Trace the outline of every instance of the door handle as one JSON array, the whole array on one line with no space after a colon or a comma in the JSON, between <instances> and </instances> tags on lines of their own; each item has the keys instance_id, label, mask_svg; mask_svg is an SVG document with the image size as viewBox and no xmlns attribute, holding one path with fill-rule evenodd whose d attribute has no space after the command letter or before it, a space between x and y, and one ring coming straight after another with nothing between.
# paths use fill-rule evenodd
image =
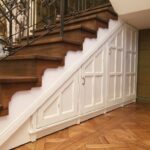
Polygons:
<instances>
[{"instance_id":1,"label":"door handle","mask_svg":"<svg viewBox=\"0 0 150 150\"><path fill-rule=\"evenodd\" d=\"M82 77L82 85L85 85L85 77Z\"/></svg>"}]
</instances>

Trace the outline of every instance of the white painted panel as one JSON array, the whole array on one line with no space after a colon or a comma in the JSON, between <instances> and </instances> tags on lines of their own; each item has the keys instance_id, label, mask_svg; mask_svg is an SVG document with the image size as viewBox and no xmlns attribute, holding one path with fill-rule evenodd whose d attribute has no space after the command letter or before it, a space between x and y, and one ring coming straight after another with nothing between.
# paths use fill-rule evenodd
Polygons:
<instances>
[{"instance_id":1,"label":"white painted panel","mask_svg":"<svg viewBox=\"0 0 150 150\"><path fill-rule=\"evenodd\" d=\"M74 94L74 84L71 82L62 93L61 104L62 104L61 108L62 106L62 113L65 114L69 112L73 111L74 97L73 98Z\"/></svg>"},{"instance_id":2,"label":"white painted panel","mask_svg":"<svg viewBox=\"0 0 150 150\"><path fill-rule=\"evenodd\" d=\"M123 31L122 31L118 33L117 38L117 45L119 48L123 48L123 41L124 43L123 38Z\"/></svg>"},{"instance_id":3,"label":"white painted panel","mask_svg":"<svg viewBox=\"0 0 150 150\"><path fill-rule=\"evenodd\" d=\"M117 62L116 68L116 72L121 73L122 73L122 65L123 67L122 63L123 55L123 51L122 50L118 50L117 53L117 55L116 62L117 60L116 64Z\"/></svg>"},{"instance_id":4,"label":"white painted panel","mask_svg":"<svg viewBox=\"0 0 150 150\"><path fill-rule=\"evenodd\" d=\"M102 86L103 88L103 77L99 76L98 75L95 79L95 104L103 103L104 98L103 94L104 96L103 90Z\"/></svg>"},{"instance_id":5,"label":"white painted panel","mask_svg":"<svg viewBox=\"0 0 150 150\"><path fill-rule=\"evenodd\" d=\"M46 107L44 107L45 109L43 113L43 116L46 118L50 118L57 117L59 114L59 97L58 97L55 99L54 100L50 105L50 108L48 104Z\"/></svg>"},{"instance_id":6,"label":"white painted panel","mask_svg":"<svg viewBox=\"0 0 150 150\"><path fill-rule=\"evenodd\" d=\"M128 29L126 31L126 38L127 36L126 41L126 49L127 51L131 51L132 43L132 30Z\"/></svg>"},{"instance_id":7,"label":"white painted panel","mask_svg":"<svg viewBox=\"0 0 150 150\"><path fill-rule=\"evenodd\" d=\"M115 76L111 76L109 80L109 84L108 88L109 94L108 92L109 97L108 95L108 100L112 101L113 99L114 101L115 95Z\"/></svg>"},{"instance_id":8,"label":"white painted panel","mask_svg":"<svg viewBox=\"0 0 150 150\"><path fill-rule=\"evenodd\" d=\"M105 52L100 52L96 55L95 60L95 72L102 73L104 68L104 64L103 53Z\"/></svg>"},{"instance_id":9,"label":"white painted panel","mask_svg":"<svg viewBox=\"0 0 150 150\"><path fill-rule=\"evenodd\" d=\"M106 107L110 107L114 105L116 105L122 102L123 84L123 67L124 63L123 52L123 39L124 31L122 30L118 32L117 37L113 37L114 40L116 41L117 41L114 47L112 51L111 48L109 48L108 59L109 60L108 65L108 91L106 88L107 92L107 100ZM111 41L110 43L111 46ZM109 44L108 45L109 47Z\"/></svg>"},{"instance_id":10,"label":"white painted panel","mask_svg":"<svg viewBox=\"0 0 150 150\"><path fill-rule=\"evenodd\" d=\"M65 83L61 89L61 97L60 101L61 105L61 120L59 120L59 121L63 120L68 119L77 115L78 108L79 104L78 101L79 103L79 74L78 72L73 75L75 76L73 76Z\"/></svg>"},{"instance_id":11,"label":"white painted panel","mask_svg":"<svg viewBox=\"0 0 150 150\"><path fill-rule=\"evenodd\" d=\"M130 76L128 75L126 75L125 82L125 96L129 96L130 94Z\"/></svg>"},{"instance_id":12,"label":"white painted panel","mask_svg":"<svg viewBox=\"0 0 150 150\"><path fill-rule=\"evenodd\" d=\"M84 93L85 97L84 102L85 107L91 107L93 104L93 79L94 78L90 77L87 76L85 80L85 88Z\"/></svg>"},{"instance_id":13,"label":"white painted panel","mask_svg":"<svg viewBox=\"0 0 150 150\"><path fill-rule=\"evenodd\" d=\"M49 98L45 104L38 110L37 115L37 128L43 127L49 125L49 124L53 124L60 121L67 119L76 115L77 115L78 101L79 88L79 84L78 80L79 76L78 72L77 72L56 92L53 96Z\"/></svg>"},{"instance_id":14,"label":"white painted panel","mask_svg":"<svg viewBox=\"0 0 150 150\"><path fill-rule=\"evenodd\" d=\"M112 38L114 39L111 39L110 43L109 48L117 46L116 45L117 38Z\"/></svg>"},{"instance_id":15,"label":"white painted panel","mask_svg":"<svg viewBox=\"0 0 150 150\"><path fill-rule=\"evenodd\" d=\"M116 98L122 98L122 76L117 76L116 79Z\"/></svg>"},{"instance_id":16,"label":"white painted panel","mask_svg":"<svg viewBox=\"0 0 150 150\"><path fill-rule=\"evenodd\" d=\"M127 52L126 55L126 72L130 72L131 68L130 70L131 66L131 56L130 52Z\"/></svg>"},{"instance_id":17,"label":"white painted panel","mask_svg":"<svg viewBox=\"0 0 150 150\"><path fill-rule=\"evenodd\" d=\"M115 67L116 63L115 65L116 53L116 49L112 48L110 48L110 59L109 57L110 63L110 72L113 72L111 73L115 72Z\"/></svg>"},{"instance_id":18,"label":"white painted panel","mask_svg":"<svg viewBox=\"0 0 150 150\"><path fill-rule=\"evenodd\" d=\"M130 97L136 97L136 78L137 62L137 32L130 27L127 27L125 31L126 31L126 35L125 50L126 59L125 62L126 62L125 65L126 70L125 71L125 92L123 93L125 93L124 97L125 95L124 102L129 101Z\"/></svg>"},{"instance_id":19,"label":"white painted panel","mask_svg":"<svg viewBox=\"0 0 150 150\"><path fill-rule=\"evenodd\" d=\"M93 64L94 66L94 61L89 61L91 62L88 62L85 68L85 72L88 73L89 72L93 72L94 68Z\"/></svg>"},{"instance_id":20,"label":"white painted panel","mask_svg":"<svg viewBox=\"0 0 150 150\"><path fill-rule=\"evenodd\" d=\"M85 82L86 83L82 84L81 93L82 91L82 100L81 113L86 113L92 111L100 110L104 104L104 96L103 92L104 86L104 51L99 51L101 52L98 52L94 55L83 65L82 70L82 78ZM90 70L87 71L88 66L90 66Z\"/></svg>"},{"instance_id":21,"label":"white painted panel","mask_svg":"<svg viewBox=\"0 0 150 150\"><path fill-rule=\"evenodd\" d=\"M135 75L132 75L131 78L131 92L130 90L132 96L133 95L135 94Z\"/></svg>"},{"instance_id":22,"label":"white painted panel","mask_svg":"<svg viewBox=\"0 0 150 150\"><path fill-rule=\"evenodd\" d=\"M49 124L49 123L51 124L57 122L60 118L60 99L59 95L55 95L53 96L50 98L49 98L48 102L43 105L38 111L38 115L37 113L38 117L37 124L38 127L42 127L45 124Z\"/></svg>"}]
</instances>

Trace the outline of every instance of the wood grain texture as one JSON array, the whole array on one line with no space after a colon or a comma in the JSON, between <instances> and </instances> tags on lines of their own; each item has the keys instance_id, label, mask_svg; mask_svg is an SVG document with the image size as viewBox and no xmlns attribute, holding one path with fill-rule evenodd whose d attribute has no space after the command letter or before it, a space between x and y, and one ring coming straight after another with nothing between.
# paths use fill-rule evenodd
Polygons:
<instances>
[{"instance_id":1,"label":"wood grain texture","mask_svg":"<svg viewBox=\"0 0 150 150\"><path fill-rule=\"evenodd\" d=\"M27 144L13 150L150 150L150 105L138 104L132 104L108 113L89 120L78 125L73 126L45 137L38 140L36 142Z\"/></svg>"},{"instance_id":2,"label":"wood grain texture","mask_svg":"<svg viewBox=\"0 0 150 150\"><path fill-rule=\"evenodd\" d=\"M24 47L11 56L4 60L0 62L0 105L2 106L0 112L0 116L7 115L8 113L8 106L12 96L15 92L23 90L28 90L33 87L37 87L41 85L42 76L46 68L56 68L64 65L64 60L66 55L69 50L76 51L82 50L82 45L85 38L96 38L96 33L98 28L107 28L109 19L117 19L117 15L111 10L111 6L109 5L104 8L98 7L94 9L82 13L78 15L78 17L74 16L73 18L66 18L67 22L64 28L64 38L60 37L59 30L60 32L60 27L54 29L48 34L37 40L33 42L28 46ZM43 29L35 31L35 36L37 37L42 35L48 31L44 27ZM16 50L22 44L23 44L27 37L24 37L21 44L15 46ZM28 77L32 77L29 82L26 80L30 78ZM8 76L10 79L5 80ZM32 79L38 79L36 81ZM31 38L32 41L32 35Z\"/></svg>"}]
</instances>

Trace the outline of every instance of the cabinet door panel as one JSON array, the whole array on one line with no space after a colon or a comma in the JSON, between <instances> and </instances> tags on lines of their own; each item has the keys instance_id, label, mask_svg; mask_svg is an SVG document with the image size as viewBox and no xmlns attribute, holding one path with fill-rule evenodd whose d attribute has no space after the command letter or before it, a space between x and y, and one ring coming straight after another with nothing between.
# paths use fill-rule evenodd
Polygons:
<instances>
[{"instance_id":1,"label":"cabinet door panel","mask_svg":"<svg viewBox=\"0 0 150 150\"><path fill-rule=\"evenodd\" d=\"M53 96L49 97L43 106L38 110L37 115L37 126L38 128L54 124L55 123L68 119L78 115L78 108L79 102L78 104L79 98L78 100L79 94L79 83L78 81L79 77L79 73L77 72L67 81L66 82Z\"/></svg>"},{"instance_id":2,"label":"cabinet door panel","mask_svg":"<svg viewBox=\"0 0 150 150\"><path fill-rule=\"evenodd\" d=\"M82 91L82 103L81 112L83 113L87 113L91 111L95 111L104 108L104 91L103 93L104 87L104 51L102 51L97 53L94 56L89 59L87 63L82 66L82 78L83 82L82 87L81 93Z\"/></svg>"}]
</instances>

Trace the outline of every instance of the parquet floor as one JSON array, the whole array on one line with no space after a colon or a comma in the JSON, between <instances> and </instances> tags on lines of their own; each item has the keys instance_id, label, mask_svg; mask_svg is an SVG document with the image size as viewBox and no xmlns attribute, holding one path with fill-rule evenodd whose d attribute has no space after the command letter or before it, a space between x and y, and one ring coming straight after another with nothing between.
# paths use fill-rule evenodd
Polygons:
<instances>
[{"instance_id":1,"label":"parquet floor","mask_svg":"<svg viewBox=\"0 0 150 150\"><path fill-rule=\"evenodd\" d=\"M36 142L27 144L14 150L150 150L150 105L136 104L132 104L115 110L104 115L102 115L82 123L83 124L73 126L64 130L58 132L38 140Z\"/></svg>"}]
</instances>

